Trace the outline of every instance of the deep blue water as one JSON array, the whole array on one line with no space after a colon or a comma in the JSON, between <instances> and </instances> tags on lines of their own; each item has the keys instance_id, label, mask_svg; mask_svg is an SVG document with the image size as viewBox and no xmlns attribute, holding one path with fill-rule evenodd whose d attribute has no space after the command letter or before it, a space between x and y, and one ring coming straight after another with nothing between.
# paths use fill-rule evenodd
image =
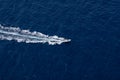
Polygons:
<instances>
[{"instance_id":1,"label":"deep blue water","mask_svg":"<svg viewBox=\"0 0 120 80\"><path fill-rule=\"evenodd\" d=\"M56 35L71 39L72 41L68 43L60 45L51 46L47 44L34 44L18 43L15 41L11 41L1 40L0 43L0 80L120 80L120 0L0 0L0 24L8 26L18 26L23 29L29 29L32 31L38 31L50 35Z\"/></svg>"}]
</instances>

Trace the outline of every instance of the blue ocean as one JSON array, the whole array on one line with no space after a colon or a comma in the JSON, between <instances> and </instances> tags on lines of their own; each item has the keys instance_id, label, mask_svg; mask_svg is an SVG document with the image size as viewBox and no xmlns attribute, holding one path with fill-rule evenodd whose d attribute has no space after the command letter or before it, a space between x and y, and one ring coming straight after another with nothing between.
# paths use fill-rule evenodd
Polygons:
<instances>
[{"instance_id":1,"label":"blue ocean","mask_svg":"<svg viewBox=\"0 0 120 80\"><path fill-rule=\"evenodd\" d=\"M51 36L55 35L70 39L72 41L68 43L64 43L60 45L50 45L46 43L45 44L37 43L33 44L32 42L28 44L23 42L18 43L17 41L11 40L12 41L4 40L0 40L0 80L120 80L120 0L0 0L0 24L8 27L13 26L18 27L22 29L28 29L31 31L37 31Z\"/></svg>"}]
</instances>

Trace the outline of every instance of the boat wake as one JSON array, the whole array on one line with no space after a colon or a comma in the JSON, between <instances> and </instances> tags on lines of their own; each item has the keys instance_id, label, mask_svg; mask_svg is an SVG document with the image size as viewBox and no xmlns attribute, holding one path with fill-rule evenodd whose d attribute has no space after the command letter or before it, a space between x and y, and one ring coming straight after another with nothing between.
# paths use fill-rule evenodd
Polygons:
<instances>
[{"instance_id":1,"label":"boat wake","mask_svg":"<svg viewBox=\"0 0 120 80\"><path fill-rule=\"evenodd\" d=\"M48 43L50 45L61 44L65 42L70 42L71 40L70 39L66 39L61 37L55 36L57 35L53 36L50 36L43 34L39 32L33 31L35 32L31 32L28 30L21 30L21 29L17 27L18 28L14 27L7 27L0 25L0 40L16 40L18 42L33 43Z\"/></svg>"}]
</instances>

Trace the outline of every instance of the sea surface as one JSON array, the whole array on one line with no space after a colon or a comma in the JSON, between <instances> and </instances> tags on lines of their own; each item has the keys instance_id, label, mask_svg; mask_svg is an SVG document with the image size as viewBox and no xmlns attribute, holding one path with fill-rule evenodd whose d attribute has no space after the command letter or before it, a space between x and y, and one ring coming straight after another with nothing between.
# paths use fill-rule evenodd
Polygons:
<instances>
[{"instance_id":1,"label":"sea surface","mask_svg":"<svg viewBox=\"0 0 120 80\"><path fill-rule=\"evenodd\" d=\"M70 39L72 41L68 43L64 43L60 45L54 45L52 46L47 44L42 44L38 43L34 44L19 43L15 41L0 40L0 80L120 80L120 0L0 0L0 24L10 27L11 26L19 27L22 29L28 29L31 31L36 31L41 32L48 35L56 35Z\"/></svg>"}]
</instances>

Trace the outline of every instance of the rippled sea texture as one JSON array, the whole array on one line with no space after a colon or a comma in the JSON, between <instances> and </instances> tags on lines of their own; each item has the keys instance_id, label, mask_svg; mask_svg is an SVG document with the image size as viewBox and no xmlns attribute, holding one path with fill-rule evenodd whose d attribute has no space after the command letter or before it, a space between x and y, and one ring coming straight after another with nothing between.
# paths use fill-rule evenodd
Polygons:
<instances>
[{"instance_id":1,"label":"rippled sea texture","mask_svg":"<svg viewBox=\"0 0 120 80\"><path fill-rule=\"evenodd\" d=\"M65 43L61 45L50 46L46 44L32 44L18 43L14 41L5 41L7 40L0 41L0 80L120 80L120 23L120 0L0 0L0 23L4 26L18 26L22 29L28 29L31 31L36 31L51 35L55 34L73 40L69 43Z\"/></svg>"}]
</instances>

